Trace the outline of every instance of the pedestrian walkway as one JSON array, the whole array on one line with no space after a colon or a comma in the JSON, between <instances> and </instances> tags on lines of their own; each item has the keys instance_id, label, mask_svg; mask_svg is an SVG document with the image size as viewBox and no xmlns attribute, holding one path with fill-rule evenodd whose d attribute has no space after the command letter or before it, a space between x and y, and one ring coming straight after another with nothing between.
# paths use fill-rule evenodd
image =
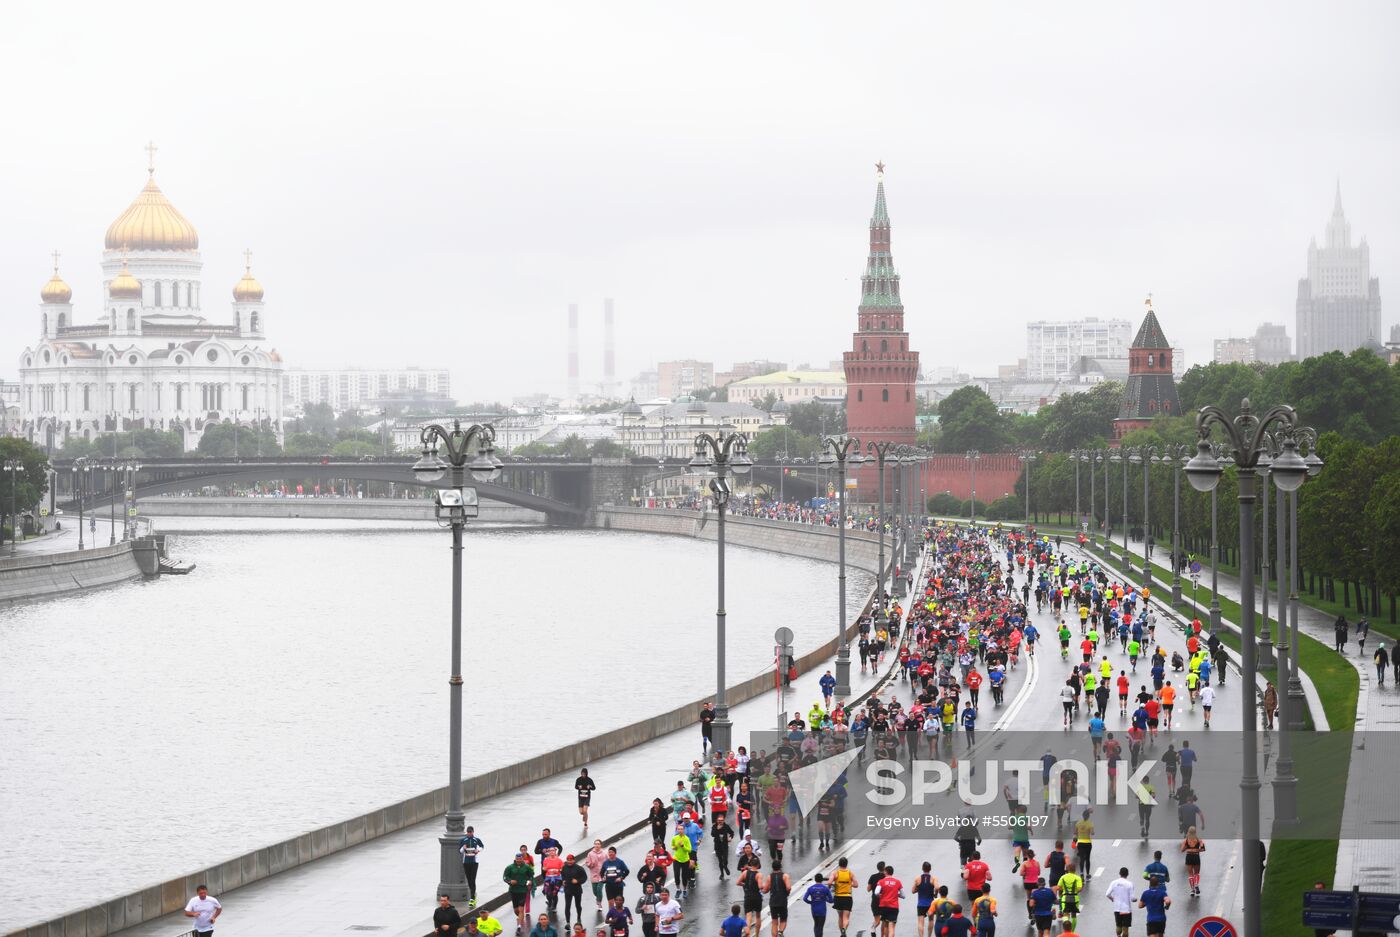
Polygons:
<instances>
[{"instance_id":1,"label":"pedestrian walkway","mask_svg":"<svg viewBox=\"0 0 1400 937\"><path fill-rule=\"evenodd\" d=\"M78 551L78 516L63 516L64 528L14 544L14 555L23 556ZM91 525L93 519L85 515L83 519L83 541L85 549L110 545L112 526L105 516L95 518L96 526ZM11 545L7 540L4 549L0 551L0 558L11 556ZM122 539L119 519L117 527L117 541Z\"/></svg>"},{"instance_id":2,"label":"pedestrian walkway","mask_svg":"<svg viewBox=\"0 0 1400 937\"><path fill-rule=\"evenodd\" d=\"M1368 653L1364 659L1353 650L1343 655L1357 670L1360 680L1354 741L1343 815L1343 838L1339 844L1334 888L1347 889L1355 885L1364 890L1394 891L1395 870L1400 867L1400 821L1394 819L1393 796L1387 781L1394 776L1395 766L1383 759L1380 745L1368 750L1363 733L1382 731L1400 732L1400 689L1393 684L1379 685ZM1298 611L1298 630L1329 648L1334 647L1334 617L1300 601ZM1238 577L1219 572L1218 577L1220 595L1240 602L1241 588ZM1154 565L1157 590L1170 590L1170 573L1162 580L1163 569ZM1390 839L1375 839L1377 823L1389 823ZM1209 588L1198 593L1201 606L1209 606ZM1356 838L1361 830L1369 830L1372 838ZM1209 583L1209 565L1203 569L1202 579ZM1142 556L1134 553L1135 566L1141 567ZM1256 582L1255 607L1259 608L1259 590ZM1354 646L1354 633L1348 646Z\"/></svg>"},{"instance_id":3,"label":"pedestrian walkway","mask_svg":"<svg viewBox=\"0 0 1400 937\"><path fill-rule=\"evenodd\" d=\"M219 937L341 937L348 930L383 933L387 937L419 937L431 931L443 820L439 817L218 896L226 907L218 926ZM585 854L595 837L608 841L644 818L653 796L669 805L669 794L702 754L699 723L586 766L596 785L588 830L585 834L576 808L573 771L545 779L467 807L466 821L484 842L479 885L483 903L504 893L501 871L521 847L531 851L544 826L564 845L565 853ZM749 732L778 728L777 693L773 691L730 709L734 745L746 744ZM822 698L818 681L832 661L799 676L787 693L787 712L804 711ZM122 932L130 937L172 937L188 930L188 919L173 913ZM529 717L518 727L467 725L467 731L493 732L507 746L507 731L548 732L548 720ZM852 698L860 696L882 682L872 673L861 674L853 647ZM601 705L595 691L577 696L581 704ZM891 654L886 673L898 660Z\"/></svg>"}]
</instances>

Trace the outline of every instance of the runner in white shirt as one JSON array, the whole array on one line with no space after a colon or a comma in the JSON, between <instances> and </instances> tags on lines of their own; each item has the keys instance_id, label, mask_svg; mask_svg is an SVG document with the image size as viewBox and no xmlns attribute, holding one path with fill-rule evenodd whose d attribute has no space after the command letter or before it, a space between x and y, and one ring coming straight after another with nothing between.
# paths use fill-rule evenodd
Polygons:
<instances>
[{"instance_id":1,"label":"runner in white shirt","mask_svg":"<svg viewBox=\"0 0 1400 937\"><path fill-rule=\"evenodd\" d=\"M1211 712L1215 696L1215 691L1209 684L1205 684L1199 692L1198 697L1203 706L1204 718L1204 724L1207 728L1210 724Z\"/></svg>"},{"instance_id":2,"label":"runner in white shirt","mask_svg":"<svg viewBox=\"0 0 1400 937\"><path fill-rule=\"evenodd\" d=\"M1105 895L1112 900L1115 923L1115 934L1119 937L1128 937L1131 925L1133 902L1133 884L1128 877L1129 869L1122 867L1119 878L1110 883Z\"/></svg>"},{"instance_id":3,"label":"runner in white shirt","mask_svg":"<svg viewBox=\"0 0 1400 937\"><path fill-rule=\"evenodd\" d=\"M213 933L214 923L221 914L222 906L217 899L209 896L207 886L200 884L197 888L197 896L190 899L184 910L184 916L195 919L193 927L194 933L202 937Z\"/></svg>"},{"instance_id":4,"label":"runner in white shirt","mask_svg":"<svg viewBox=\"0 0 1400 937\"><path fill-rule=\"evenodd\" d=\"M669 890L663 888L660 893L661 899L655 907L657 933L663 935L677 935L680 928L680 922L684 916L680 904L672 898Z\"/></svg>"}]
</instances>

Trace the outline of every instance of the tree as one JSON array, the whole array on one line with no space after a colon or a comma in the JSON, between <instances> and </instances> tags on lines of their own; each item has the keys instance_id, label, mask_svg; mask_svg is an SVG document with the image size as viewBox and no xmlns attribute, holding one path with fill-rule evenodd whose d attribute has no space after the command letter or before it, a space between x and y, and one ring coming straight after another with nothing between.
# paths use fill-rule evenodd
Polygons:
<instances>
[{"instance_id":1,"label":"tree","mask_svg":"<svg viewBox=\"0 0 1400 937\"><path fill-rule=\"evenodd\" d=\"M1104 441L1112 437L1112 422L1118 415L1124 386L1117 382L1104 382L1096 385L1089 391L1064 395L1039 412L1044 415L1040 444L1045 450L1061 452L1103 445Z\"/></svg>"},{"instance_id":2,"label":"tree","mask_svg":"<svg viewBox=\"0 0 1400 937\"><path fill-rule=\"evenodd\" d=\"M330 455L337 458L349 458L356 459L374 456L380 454L380 446L376 443L371 443L356 439L349 439L336 442L330 450Z\"/></svg>"},{"instance_id":3,"label":"tree","mask_svg":"<svg viewBox=\"0 0 1400 937\"><path fill-rule=\"evenodd\" d=\"M17 460L21 466L13 475L8 471L0 471L0 512L8 516L12 501L17 512L26 512L40 502L48 487L48 459L43 450L18 437L0 436L0 464L9 460Z\"/></svg>"},{"instance_id":4,"label":"tree","mask_svg":"<svg viewBox=\"0 0 1400 937\"><path fill-rule=\"evenodd\" d=\"M281 449L271 428L229 423L217 423L205 426L196 451L202 458L256 457L260 451L263 456L281 454Z\"/></svg>"},{"instance_id":5,"label":"tree","mask_svg":"<svg viewBox=\"0 0 1400 937\"><path fill-rule=\"evenodd\" d=\"M175 458L184 455L184 444L182 436L177 432L152 429L139 429L132 434L132 442L128 448L132 449L131 455L140 458Z\"/></svg>"},{"instance_id":6,"label":"tree","mask_svg":"<svg viewBox=\"0 0 1400 937\"><path fill-rule=\"evenodd\" d=\"M335 436L336 420L334 412L328 403L313 403L306 406L302 417L295 421L293 425L294 431L299 433L304 432L329 438Z\"/></svg>"},{"instance_id":7,"label":"tree","mask_svg":"<svg viewBox=\"0 0 1400 937\"><path fill-rule=\"evenodd\" d=\"M955 516L964 510L965 501L961 501L954 496L947 492L941 492L928 498L927 507L930 514L942 516Z\"/></svg>"},{"instance_id":8,"label":"tree","mask_svg":"<svg viewBox=\"0 0 1400 937\"><path fill-rule=\"evenodd\" d=\"M589 448L589 455L594 458L623 458L629 456L630 450L614 440L608 439L596 439Z\"/></svg>"},{"instance_id":9,"label":"tree","mask_svg":"<svg viewBox=\"0 0 1400 937\"><path fill-rule=\"evenodd\" d=\"M78 436L70 436L64 446L56 450L52 456L56 459L71 459L81 457L99 457L103 454L96 442L90 441Z\"/></svg>"},{"instance_id":10,"label":"tree","mask_svg":"<svg viewBox=\"0 0 1400 937\"><path fill-rule=\"evenodd\" d=\"M780 453L785 451L790 458L802 457L809 458L812 452L819 452L820 440L817 436L804 434L786 427L770 427L757 434L748 444L749 456L756 461L774 461Z\"/></svg>"},{"instance_id":11,"label":"tree","mask_svg":"<svg viewBox=\"0 0 1400 937\"><path fill-rule=\"evenodd\" d=\"M285 455L302 456L323 456L328 455L336 443L332 438L322 435L305 432L298 432L286 438Z\"/></svg>"},{"instance_id":12,"label":"tree","mask_svg":"<svg viewBox=\"0 0 1400 937\"><path fill-rule=\"evenodd\" d=\"M958 389L942 400L939 406L941 449L951 452L974 449L985 452L1001 452L1011 447L1012 437L1008 419L998 410L996 405L983 389L973 384Z\"/></svg>"},{"instance_id":13,"label":"tree","mask_svg":"<svg viewBox=\"0 0 1400 937\"><path fill-rule=\"evenodd\" d=\"M837 435L846 433L846 409L844 405L833 405L814 400L791 405L788 412L787 425L797 432L810 436Z\"/></svg>"}]
</instances>

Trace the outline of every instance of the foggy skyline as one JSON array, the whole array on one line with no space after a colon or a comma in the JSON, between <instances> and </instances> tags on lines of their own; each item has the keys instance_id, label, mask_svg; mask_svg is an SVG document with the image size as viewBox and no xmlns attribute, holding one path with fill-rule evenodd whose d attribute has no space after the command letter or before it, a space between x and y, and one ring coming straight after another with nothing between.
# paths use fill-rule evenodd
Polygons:
<instances>
[{"instance_id":1,"label":"foggy skyline","mask_svg":"<svg viewBox=\"0 0 1400 937\"><path fill-rule=\"evenodd\" d=\"M156 182L201 234L204 316L225 322L246 246L267 293L267 335L290 367L450 367L459 401L565 390L568 303L581 305L583 387L602 379L602 297L616 300L618 378L624 381L661 359L832 361L850 344L879 159L883 162L907 324L926 371L949 365L981 375L1025 355L1025 321L1093 316L1139 321L1149 291L1168 338L1195 364L1209 361L1213 339L1251 334L1261 321L1283 322L1295 341L1294 302L1311 238L1323 236L1338 175L1354 241L1366 236L1384 300L1383 335L1395 321L1400 257L1400 68L1391 52L1400 17L1394 4L1040 8L851 7L787 4L678 8L636 4L383 8L347 4L325 19L318 8L254 3L221 9L154 2L129 9L17 3L0 44L0 74L10 86L12 142L0 156L10 183L0 247L0 377L15 379L20 349L39 340L37 298L56 248L82 324L98 318L102 233L144 185L147 138L158 144Z\"/></svg>"}]
</instances>

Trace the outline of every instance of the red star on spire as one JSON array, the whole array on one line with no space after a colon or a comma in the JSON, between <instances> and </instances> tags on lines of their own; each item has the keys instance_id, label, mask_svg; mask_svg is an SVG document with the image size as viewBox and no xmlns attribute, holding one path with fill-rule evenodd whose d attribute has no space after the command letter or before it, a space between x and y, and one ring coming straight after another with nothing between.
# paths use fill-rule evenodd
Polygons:
<instances>
[{"instance_id":1,"label":"red star on spire","mask_svg":"<svg viewBox=\"0 0 1400 937\"><path fill-rule=\"evenodd\" d=\"M885 168L883 162L877 161L876 165L877 173L882 174Z\"/></svg>"}]
</instances>

